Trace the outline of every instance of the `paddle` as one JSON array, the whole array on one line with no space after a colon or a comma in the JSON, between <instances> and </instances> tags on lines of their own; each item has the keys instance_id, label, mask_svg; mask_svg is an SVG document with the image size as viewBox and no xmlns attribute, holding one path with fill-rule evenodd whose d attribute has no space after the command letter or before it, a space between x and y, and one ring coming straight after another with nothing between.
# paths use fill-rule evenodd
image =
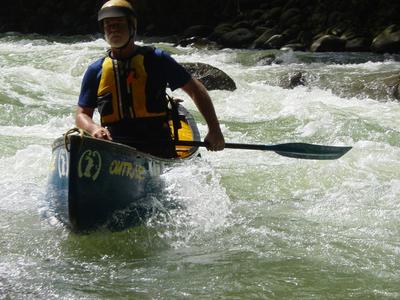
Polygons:
<instances>
[{"instance_id":1,"label":"paddle","mask_svg":"<svg viewBox=\"0 0 400 300\"><path fill-rule=\"evenodd\" d=\"M226 143L225 144L225 148L242 149L256 150L269 151L273 151L280 155L293 158L305 159L324 160L333 160L339 158L349 151L353 147L337 146L329 146L319 145L304 143L288 143L272 145L254 144ZM198 141L176 141L175 144L181 146L186 146L205 147L208 145L204 142Z\"/></svg>"},{"instance_id":2,"label":"paddle","mask_svg":"<svg viewBox=\"0 0 400 300\"><path fill-rule=\"evenodd\" d=\"M324 160L333 160L339 158L349 151L353 147L337 146L328 146L304 143L287 143L271 145L257 144L226 143L225 144L225 148L252 150L273 151L280 155L287 157L303 159ZM175 145L182 146L207 147L207 143L200 141L175 141ZM147 144L160 143L160 141L156 142L146 141L135 141L131 139L123 137L115 137L115 141L128 142L135 144Z\"/></svg>"}]
</instances>

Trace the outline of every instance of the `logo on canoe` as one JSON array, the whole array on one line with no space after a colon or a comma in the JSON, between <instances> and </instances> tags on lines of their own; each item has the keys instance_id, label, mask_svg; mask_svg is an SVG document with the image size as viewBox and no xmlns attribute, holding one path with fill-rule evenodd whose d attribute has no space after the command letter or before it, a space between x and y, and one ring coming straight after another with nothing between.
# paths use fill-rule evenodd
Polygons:
<instances>
[{"instance_id":1,"label":"logo on canoe","mask_svg":"<svg viewBox=\"0 0 400 300\"><path fill-rule=\"evenodd\" d=\"M58 155L57 164L58 173L60 178L67 176L68 176L69 166L68 160L68 156L67 152L63 149L61 150L60 150Z\"/></svg>"},{"instance_id":2,"label":"logo on canoe","mask_svg":"<svg viewBox=\"0 0 400 300\"><path fill-rule=\"evenodd\" d=\"M86 150L81 156L79 160L78 169L78 174L79 178L85 177L86 178L92 179L94 181L97 179L100 173L101 168L102 164L102 160L99 152L98 151Z\"/></svg>"},{"instance_id":3,"label":"logo on canoe","mask_svg":"<svg viewBox=\"0 0 400 300\"><path fill-rule=\"evenodd\" d=\"M139 180L144 180L145 178L145 168L141 165L137 165L130 162L126 161L113 160L110 165L109 172L112 175L116 175L125 177L129 177L130 179Z\"/></svg>"}]
</instances>

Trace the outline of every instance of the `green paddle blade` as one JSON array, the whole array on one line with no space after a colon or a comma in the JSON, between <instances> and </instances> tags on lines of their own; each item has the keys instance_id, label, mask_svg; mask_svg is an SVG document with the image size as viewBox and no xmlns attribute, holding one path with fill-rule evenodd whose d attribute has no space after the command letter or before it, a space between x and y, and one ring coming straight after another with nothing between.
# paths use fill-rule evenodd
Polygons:
<instances>
[{"instance_id":1,"label":"green paddle blade","mask_svg":"<svg viewBox=\"0 0 400 300\"><path fill-rule=\"evenodd\" d=\"M283 156L295 158L305 159L324 160L332 160L337 159L341 157L350 150L352 149L352 147L330 146L319 145L303 143L289 143L285 144L275 145L270 149Z\"/></svg>"}]
</instances>

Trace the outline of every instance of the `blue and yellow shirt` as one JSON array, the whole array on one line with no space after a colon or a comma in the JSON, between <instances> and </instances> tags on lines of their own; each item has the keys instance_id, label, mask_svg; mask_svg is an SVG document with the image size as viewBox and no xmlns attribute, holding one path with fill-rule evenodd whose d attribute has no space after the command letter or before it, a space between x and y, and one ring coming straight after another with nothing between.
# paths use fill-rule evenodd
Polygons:
<instances>
[{"instance_id":1,"label":"blue and yellow shirt","mask_svg":"<svg viewBox=\"0 0 400 300\"><path fill-rule=\"evenodd\" d=\"M167 111L166 88L168 87L172 90L182 87L191 79L191 75L167 53L161 50L148 47L137 47L137 50L131 58L124 60L119 60L113 59L109 56L101 58L89 66L83 78L78 105L82 107L98 108L101 116L101 122L103 126L117 123L122 120L129 120L160 117L165 116Z\"/></svg>"}]
</instances>

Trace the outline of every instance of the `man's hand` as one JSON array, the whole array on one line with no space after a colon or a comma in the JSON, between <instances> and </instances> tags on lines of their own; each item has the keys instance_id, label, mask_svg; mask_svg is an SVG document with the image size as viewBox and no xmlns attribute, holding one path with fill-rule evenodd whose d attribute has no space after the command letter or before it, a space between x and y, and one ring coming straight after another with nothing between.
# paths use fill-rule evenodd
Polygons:
<instances>
[{"instance_id":1,"label":"man's hand","mask_svg":"<svg viewBox=\"0 0 400 300\"><path fill-rule=\"evenodd\" d=\"M220 130L216 130L212 131L209 131L209 132L205 138L204 141L207 145L206 148L210 151L220 151L224 149L225 145L225 144L224 138Z\"/></svg>"},{"instance_id":2,"label":"man's hand","mask_svg":"<svg viewBox=\"0 0 400 300\"><path fill-rule=\"evenodd\" d=\"M99 126L95 131L91 133L92 136L96 138L108 140L112 140L111 134L110 133L107 128L101 127Z\"/></svg>"},{"instance_id":3,"label":"man's hand","mask_svg":"<svg viewBox=\"0 0 400 300\"><path fill-rule=\"evenodd\" d=\"M109 140L113 140L110 133L108 129L97 124L93 121L92 117L93 117L94 110L93 108L83 107L78 106L76 112L76 125L87 132L93 137L101 139Z\"/></svg>"}]
</instances>

